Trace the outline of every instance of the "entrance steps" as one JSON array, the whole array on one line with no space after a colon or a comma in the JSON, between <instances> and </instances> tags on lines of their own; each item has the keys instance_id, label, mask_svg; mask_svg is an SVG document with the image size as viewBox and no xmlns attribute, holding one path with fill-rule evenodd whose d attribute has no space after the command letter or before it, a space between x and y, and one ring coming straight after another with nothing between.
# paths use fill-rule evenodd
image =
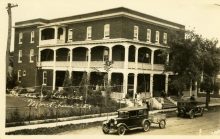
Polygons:
<instances>
[{"instance_id":1,"label":"entrance steps","mask_svg":"<svg viewBox=\"0 0 220 139\"><path fill-rule=\"evenodd\" d=\"M155 98L158 102L162 103L162 109L175 108L176 107L176 103L175 105L174 101L170 100L170 98L164 97L166 98L156 97Z\"/></svg>"}]
</instances>

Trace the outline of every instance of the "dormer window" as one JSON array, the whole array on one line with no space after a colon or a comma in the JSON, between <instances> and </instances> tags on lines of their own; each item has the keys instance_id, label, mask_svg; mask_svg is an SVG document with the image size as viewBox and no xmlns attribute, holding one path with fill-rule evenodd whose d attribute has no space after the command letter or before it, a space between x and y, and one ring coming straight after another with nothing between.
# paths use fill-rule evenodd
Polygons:
<instances>
[{"instance_id":1,"label":"dormer window","mask_svg":"<svg viewBox=\"0 0 220 139\"><path fill-rule=\"evenodd\" d=\"M151 29L147 29L147 42L151 42Z\"/></svg>"},{"instance_id":2,"label":"dormer window","mask_svg":"<svg viewBox=\"0 0 220 139\"><path fill-rule=\"evenodd\" d=\"M109 24L105 24L104 27L104 38L109 38L110 36L110 25Z\"/></svg>"},{"instance_id":3,"label":"dormer window","mask_svg":"<svg viewBox=\"0 0 220 139\"><path fill-rule=\"evenodd\" d=\"M155 43L159 43L159 39L160 35L159 31L156 31L155 42Z\"/></svg>"},{"instance_id":4,"label":"dormer window","mask_svg":"<svg viewBox=\"0 0 220 139\"><path fill-rule=\"evenodd\" d=\"M138 36L139 30L138 26L134 26L134 40L138 40Z\"/></svg>"},{"instance_id":5,"label":"dormer window","mask_svg":"<svg viewBox=\"0 0 220 139\"><path fill-rule=\"evenodd\" d=\"M86 38L87 40L91 40L92 34L92 28L93 27L89 26L87 28L87 34Z\"/></svg>"},{"instance_id":6,"label":"dormer window","mask_svg":"<svg viewBox=\"0 0 220 139\"><path fill-rule=\"evenodd\" d=\"M24 34L20 32L19 35L19 44L22 44L23 35Z\"/></svg>"}]
</instances>

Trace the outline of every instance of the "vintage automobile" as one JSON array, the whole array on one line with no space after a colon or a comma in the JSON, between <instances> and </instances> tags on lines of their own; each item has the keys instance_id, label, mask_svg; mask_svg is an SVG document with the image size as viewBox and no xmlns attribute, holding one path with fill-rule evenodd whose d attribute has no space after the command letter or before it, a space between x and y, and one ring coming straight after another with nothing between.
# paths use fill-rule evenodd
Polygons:
<instances>
[{"instance_id":1,"label":"vintage automobile","mask_svg":"<svg viewBox=\"0 0 220 139\"><path fill-rule=\"evenodd\" d=\"M107 134L111 132L117 132L119 136L120 135L124 135L127 129L128 130L132 130L141 129L146 132L147 131L150 129L151 122L152 123L160 124L159 125L160 128L165 128L166 124L166 115L164 114L149 115L149 111L148 108L141 106L137 106L139 107L132 107L122 108L117 111L118 112L118 116L117 117L103 122L102 126L102 130L104 134Z\"/></svg>"},{"instance_id":2,"label":"vintage automobile","mask_svg":"<svg viewBox=\"0 0 220 139\"><path fill-rule=\"evenodd\" d=\"M195 100L181 100L177 102L177 116L180 117L184 117L188 116L192 119L196 116L203 116L204 111L204 107L201 105L204 103L200 102L199 102Z\"/></svg>"}]
</instances>

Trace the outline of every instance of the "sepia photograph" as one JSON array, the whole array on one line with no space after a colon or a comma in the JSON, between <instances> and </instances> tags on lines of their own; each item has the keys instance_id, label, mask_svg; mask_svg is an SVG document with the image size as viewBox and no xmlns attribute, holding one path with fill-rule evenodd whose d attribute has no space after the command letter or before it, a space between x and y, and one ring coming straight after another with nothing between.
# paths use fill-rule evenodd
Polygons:
<instances>
[{"instance_id":1,"label":"sepia photograph","mask_svg":"<svg viewBox=\"0 0 220 139\"><path fill-rule=\"evenodd\" d=\"M105 138L126 137L139 137L144 138L168 135L184 137L219 137L220 133L220 14L220 0L104 0L2 0L0 5L1 33L0 41L1 45L1 77L1 119L2 127L1 134L2 138L19 137L18 135L56 135L71 135L67 138L81 136L101 136Z\"/></svg>"}]
</instances>

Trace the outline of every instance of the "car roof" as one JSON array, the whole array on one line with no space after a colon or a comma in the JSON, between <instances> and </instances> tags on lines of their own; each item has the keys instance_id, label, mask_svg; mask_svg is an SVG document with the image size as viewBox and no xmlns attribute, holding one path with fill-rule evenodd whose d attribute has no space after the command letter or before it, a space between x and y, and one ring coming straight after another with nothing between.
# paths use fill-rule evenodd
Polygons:
<instances>
[{"instance_id":1,"label":"car roof","mask_svg":"<svg viewBox=\"0 0 220 139\"><path fill-rule=\"evenodd\" d=\"M129 111L133 111L137 110L148 109L146 106L138 106L136 107L127 107L116 110L119 111L125 111L123 112Z\"/></svg>"},{"instance_id":2,"label":"car roof","mask_svg":"<svg viewBox=\"0 0 220 139\"><path fill-rule=\"evenodd\" d=\"M202 101L192 100L179 100L178 103L206 103Z\"/></svg>"}]
</instances>

